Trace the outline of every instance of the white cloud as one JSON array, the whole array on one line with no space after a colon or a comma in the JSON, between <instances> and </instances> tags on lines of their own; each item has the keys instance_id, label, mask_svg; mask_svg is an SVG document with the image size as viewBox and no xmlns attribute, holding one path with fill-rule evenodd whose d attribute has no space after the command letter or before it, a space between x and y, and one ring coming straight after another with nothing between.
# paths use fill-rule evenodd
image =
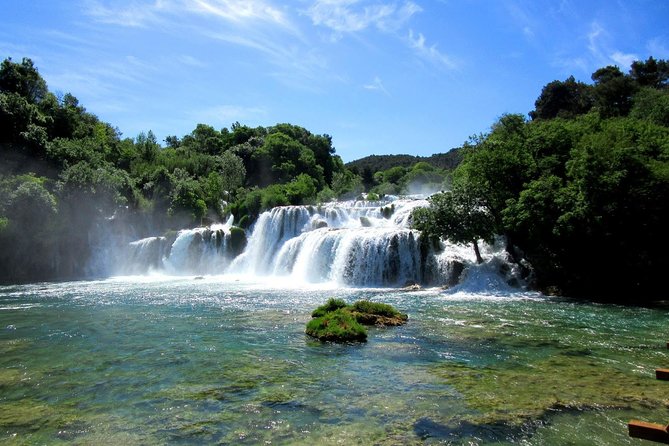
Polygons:
<instances>
[{"instance_id":1,"label":"white cloud","mask_svg":"<svg viewBox=\"0 0 669 446\"><path fill-rule=\"evenodd\" d=\"M618 67L624 71L628 69L634 61L639 60L639 56L635 54L625 54L619 51L617 51L610 55L610 59L614 61Z\"/></svg>"},{"instance_id":2,"label":"white cloud","mask_svg":"<svg viewBox=\"0 0 669 446\"><path fill-rule=\"evenodd\" d=\"M371 83L362 86L364 88L371 91L377 91L382 93L388 96L390 96L390 94L386 88L385 87L381 79L377 76L375 76L375 77Z\"/></svg>"},{"instance_id":3,"label":"white cloud","mask_svg":"<svg viewBox=\"0 0 669 446\"><path fill-rule=\"evenodd\" d=\"M316 0L308 10L307 14L315 25L329 28L339 35L343 33L351 33L361 31L371 27L384 31L395 31L402 27L415 13L422 11L422 8L412 1L406 1L400 7L395 3L380 3L366 4L358 0Z\"/></svg>"},{"instance_id":4,"label":"white cloud","mask_svg":"<svg viewBox=\"0 0 669 446\"><path fill-rule=\"evenodd\" d=\"M414 34L413 30L409 30L408 39L409 45L419 57L437 66L448 69L453 69L457 67L456 62L447 55L439 51L435 45L429 46L426 44L426 40L423 34L421 33Z\"/></svg>"},{"instance_id":5,"label":"white cloud","mask_svg":"<svg viewBox=\"0 0 669 446\"><path fill-rule=\"evenodd\" d=\"M132 0L116 3L106 2L107 6L100 0L89 0L88 14L99 22L120 26L147 27L175 35L199 35L212 40L253 50L262 53L264 60L277 67L280 73L291 71L293 77L317 79L316 72L322 64L318 57L314 56L311 49L305 46L305 41L299 30L293 25L284 10L274 6L266 0L157 0L140 5ZM191 56L174 56L179 63L195 67L205 67L206 63Z\"/></svg>"},{"instance_id":6,"label":"white cloud","mask_svg":"<svg viewBox=\"0 0 669 446\"><path fill-rule=\"evenodd\" d=\"M177 20L183 17L183 14L194 14L206 17L216 18L235 25L242 25L252 22L262 22L286 28L292 28L291 23L283 12L263 0L155 0L150 3L139 3L132 1L123 3L119 2L108 2L111 6L106 6L102 0L87 0L87 13L98 22L129 27L144 27L166 22L170 15Z\"/></svg>"},{"instance_id":7,"label":"white cloud","mask_svg":"<svg viewBox=\"0 0 669 446\"><path fill-rule=\"evenodd\" d=\"M291 23L283 12L267 3L261 0L183 0L184 6L189 10L200 14L211 15L227 21L239 24L251 21L261 21L287 28L292 28Z\"/></svg>"},{"instance_id":8,"label":"white cloud","mask_svg":"<svg viewBox=\"0 0 669 446\"><path fill-rule=\"evenodd\" d=\"M113 6L105 6L101 1L95 0L90 0L86 2L87 7L86 12L98 22L103 23L128 27L143 27L160 22L160 14L165 11L171 2L166 2L158 0L151 4L138 4L134 2L128 4L120 7L116 4Z\"/></svg>"},{"instance_id":9,"label":"white cloud","mask_svg":"<svg viewBox=\"0 0 669 446\"><path fill-rule=\"evenodd\" d=\"M593 22L587 35L588 45L588 49L593 56L601 58L602 52L600 46L600 40L605 32L604 28L597 22Z\"/></svg>"}]
</instances>

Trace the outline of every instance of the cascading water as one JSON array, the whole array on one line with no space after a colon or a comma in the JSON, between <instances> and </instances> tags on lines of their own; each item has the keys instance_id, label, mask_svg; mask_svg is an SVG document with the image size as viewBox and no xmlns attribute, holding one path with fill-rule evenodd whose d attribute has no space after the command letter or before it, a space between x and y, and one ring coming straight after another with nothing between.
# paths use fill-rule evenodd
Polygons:
<instances>
[{"instance_id":1,"label":"cascading water","mask_svg":"<svg viewBox=\"0 0 669 446\"><path fill-rule=\"evenodd\" d=\"M474 265L473 251L469 248L444 243L438 251L421 238L421 233L409 228L411 210L428 203L419 199L397 199L390 202L351 201L315 206L292 206L278 207L261 214L248 236L240 229L232 226L232 218L224 225L182 230L174 237L153 237L132 242L124 273L141 274L153 271L176 275L214 275L233 274L257 277L290 278L291 283L329 283L353 286L404 286L413 284L434 285L455 285L466 265Z\"/></svg>"}]
</instances>

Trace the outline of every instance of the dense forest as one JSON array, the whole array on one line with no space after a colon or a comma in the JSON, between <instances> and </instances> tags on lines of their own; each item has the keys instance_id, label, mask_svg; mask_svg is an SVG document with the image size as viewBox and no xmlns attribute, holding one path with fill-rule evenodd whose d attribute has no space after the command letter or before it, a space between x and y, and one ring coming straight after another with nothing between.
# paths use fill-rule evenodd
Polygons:
<instances>
[{"instance_id":1,"label":"dense forest","mask_svg":"<svg viewBox=\"0 0 669 446\"><path fill-rule=\"evenodd\" d=\"M508 250L517 260L527 262L527 271L539 288L566 295L595 297L610 301L638 302L654 299L665 299L664 278L667 248L666 231L669 226L669 62L650 58L645 61L635 61L627 74L612 65L592 73L592 85L571 78L546 84L527 120L523 115L505 114L493 125L489 133L473 139L464 148L464 160L454 172L450 191L432 196L430 208L415 211L414 225L425 232L476 246L476 239L492 239L497 233L506 236Z\"/></svg>"},{"instance_id":2,"label":"dense forest","mask_svg":"<svg viewBox=\"0 0 669 446\"><path fill-rule=\"evenodd\" d=\"M421 182L417 184L412 182L411 176L406 176L417 166L437 171L442 178L444 173L452 171L462 160L462 153L460 148L455 148L446 153L435 154L428 157L416 156L403 154L399 155L372 155L344 164L347 168L361 177L363 185L366 189L376 192L395 194L401 192L411 192L412 186L418 186L418 192L424 192L431 187L438 186L438 183L443 183L443 179L435 178L430 187ZM395 181L388 184L389 179ZM438 187L434 191L442 188Z\"/></svg>"},{"instance_id":3,"label":"dense forest","mask_svg":"<svg viewBox=\"0 0 669 446\"><path fill-rule=\"evenodd\" d=\"M570 78L545 85L528 117L518 114L503 115L487 133L472 138L457 150L424 158L405 155L367 158L345 165L335 151L330 135L316 135L299 126L288 124L252 128L238 123L220 130L201 123L189 134L159 142L151 131L129 138L85 109L72 94L53 94L30 59L2 61L0 71L0 283L85 277L95 272L95 261L105 262L105 238L126 241L158 233L225 220L232 214L236 225L247 229L262 211L278 205L319 203L339 198L376 198L385 194L422 193L447 190L430 198L430 207L415 211L414 226L429 235L476 245L476 240L505 236L509 253L525 268L528 277L537 287L551 292L629 301L661 297L669 196L669 63L651 58L633 63L627 74L612 65L595 71L589 84Z\"/></svg>"},{"instance_id":4,"label":"dense forest","mask_svg":"<svg viewBox=\"0 0 669 446\"><path fill-rule=\"evenodd\" d=\"M347 168L336 154L330 135L315 135L301 127L289 124L253 128L237 123L219 130L205 124L198 124L190 134L180 137L169 135L161 145L151 131L125 139L118 130L86 110L72 94L57 95L51 92L31 60L24 58L20 63L6 58L0 67L0 247L0 282L11 283L23 281L80 278L97 272L96 262L105 262L104 248L113 240L130 240L167 231L225 220L234 214L236 225L246 228L265 210L278 205L309 204L340 198L355 198L365 191L362 176ZM417 162L397 172L377 174L374 184L377 193L404 193L409 187L442 188L448 177L447 171L423 162Z\"/></svg>"}]
</instances>

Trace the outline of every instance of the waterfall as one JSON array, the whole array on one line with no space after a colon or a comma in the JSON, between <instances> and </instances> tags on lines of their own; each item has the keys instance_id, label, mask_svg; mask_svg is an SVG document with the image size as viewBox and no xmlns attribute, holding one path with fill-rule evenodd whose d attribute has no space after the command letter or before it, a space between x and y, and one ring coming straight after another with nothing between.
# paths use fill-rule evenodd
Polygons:
<instances>
[{"instance_id":1,"label":"waterfall","mask_svg":"<svg viewBox=\"0 0 669 446\"><path fill-rule=\"evenodd\" d=\"M347 286L404 286L412 284L435 285L456 285L466 266L474 263L473 252L470 247L455 246L444 241L438 249L421 238L420 232L410 229L410 216L413 209L428 204L424 199L397 199L383 202L355 201L333 203L317 206L286 206L274 208L261 214L250 232L246 232L232 225L232 218L224 224L182 230L170 236L152 237L130 243L124 272L138 274L156 271L174 275L212 275L235 274L257 277L275 278L288 278L295 283L330 283Z\"/></svg>"}]
</instances>

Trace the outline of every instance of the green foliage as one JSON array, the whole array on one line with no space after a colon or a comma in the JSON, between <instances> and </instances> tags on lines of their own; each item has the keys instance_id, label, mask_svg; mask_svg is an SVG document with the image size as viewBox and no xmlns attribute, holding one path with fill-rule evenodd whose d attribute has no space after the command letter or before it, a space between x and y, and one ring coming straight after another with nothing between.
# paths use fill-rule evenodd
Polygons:
<instances>
[{"instance_id":1,"label":"green foliage","mask_svg":"<svg viewBox=\"0 0 669 446\"><path fill-rule=\"evenodd\" d=\"M598 70L591 76L595 84L594 91L595 105L603 117L624 116L628 114L632 105L632 98L638 87L634 82L632 78L623 74L617 67L609 66Z\"/></svg>"},{"instance_id":2,"label":"green foliage","mask_svg":"<svg viewBox=\"0 0 669 446\"><path fill-rule=\"evenodd\" d=\"M372 155L364 157L346 164L346 167L359 175L364 169L368 169L372 172L381 172L386 171L394 167L399 167L407 169L420 162L425 162L439 169L452 170L462 161L462 150L459 148L455 148L447 152L436 154L426 157L407 155Z\"/></svg>"},{"instance_id":3,"label":"green foliage","mask_svg":"<svg viewBox=\"0 0 669 446\"><path fill-rule=\"evenodd\" d=\"M285 194L285 189L283 185L275 184L276 185L271 185L261 191L261 211L267 210L277 206L285 206L291 204Z\"/></svg>"},{"instance_id":4,"label":"green foliage","mask_svg":"<svg viewBox=\"0 0 669 446\"><path fill-rule=\"evenodd\" d=\"M480 239L491 241L495 232L494 218L481 195L475 195L475 188L458 187L452 191L444 192L432 195L429 199L430 204L428 208L418 208L412 213L413 227L421 231L428 237L437 238L442 237L458 244L472 243L478 262L482 262L477 242Z\"/></svg>"},{"instance_id":5,"label":"green foliage","mask_svg":"<svg viewBox=\"0 0 669 446\"><path fill-rule=\"evenodd\" d=\"M367 337L366 329L360 324L356 320L349 312L343 309L339 309L334 311L328 312L322 316L314 318L307 323L306 330L306 334L322 341L335 342L353 342L357 341L362 342L366 341Z\"/></svg>"},{"instance_id":6,"label":"green foliage","mask_svg":"<svg viewBox=\"0 0 669 446\"><path fill-rule=\"evenodd\" d=\"M391 305L382 303L374 302L367 300L356 301L352 306L352 310L356 312L383 316L390 317L399 317L403 315Z\"/></svg>"},{"instance_id":7,"label":"green foliage","mask_svg":"<svg viewBox=\"0 0 669 446\"><path fill-rule=\"evenodd\" d=\"M316 308L312 313L311 317L320 317L330 312L337 310L341 308L345 308L348 306L343 299L330 298L327 303Z\"/></svg>"},{"instance_id":8,"label":"green foliage","mask_svg":"<svg viewBox=\"0 0 669 446\"><path fill-rule=\"evenodd\" d=\"M318 203L325 203L333 201L337 198L335 194L332 190L331 188L326 186L317 194L316 201Z\"/></svg>"},{"instance_id":9,"label":"green foliage","mask_svg":"<svg viewBox=\"0 0 669 446\"><path fill-rule=\"evenodd\" d=\"M224 191L225 191L229 194L243 186L247 174L245 166L242 159L230 152L225 152L220 157L220 172L222 180L221 185Z\"/></svg>"},{"instance_id":10,"label":"green foliage","mask_svg":"<svg viewBox=\"0 0 669 446\"><path fill-rule=\"evenodd\" d=\"M171 205L169 211L169 215L181 214L185 214L189 215L192 223L198 223L206 215L207 209L206 203L202 197L203 193L199 183L183 169L175 169L173 176L173 182L170 194Z\"/></svg>"},{"instance_id":11,"label":"green foliage","mask_svg":"<svg viewBox=\"0 0 669 446\"><path fill-rule=\"evenodd\" d=\"M646 61L634 61L631 66L630 75L640 87L650 87L658 89L666 87L669 83L669 62L664 60L656 61L653 57L649 57Z\"/></svg>"},{"instance_id":12,"label":"green foliage","mask_svg":"<svg viewBox=\"0 0 669 446\"><path fill-rule=\"evenodd\" d=\"M0 66L0 92L7 93L14 93L24 98L30 103L35 104L40 102L46 95L48 91L46 83L42 77L40 76L31 59L25 57L20 64L12 62L11 57L4 60Z\"/></svg>"},{"instance_id":13,"label":"green foliage","mask_svg":"<svg viewBox=\"0 0 669 446\"><path fill-rule=\"evenodd\" d=\"M358 195L364 190L361 177L352 173L353 172L347 170L343 172L338 172L333 175L332 190L336 197L348 199Z\"/></svg>"},{"instance_id":14,"label":"green foliage","mask_svg":"<svg viewBox=\"0 0 669 446\"><path fill-rule=\"evenodd\" d=\"M312 313L312 320L307 323L306 334L324 341L340 342L353 341L365 341L367 337L367 330L361 325L403 325L408 318L406 314L402 314L389 304L371 302L367 300L359 301L349 306L341 299L330 298L327 303L315 309Z\"/></svg>"},{"instance_id":15,"label":"green foliage","mask_svg":"<svg viewBox=\"0 0 669 446\"><path fill-rule=\"evenodd\" d=\"M658 125L669 127L669 89L659 90L647 87L640 90L634 97L634 103L629 116L639 119L646 120Z\"/></svg>"},{"instance_id":16,"label":"green foliage","mask_svg":"<svg viewBox=\"0 0 669 446\"><path fill-rule=\"evenodd\" d=\"M301 204L314 203L316 198L317 188L317 181L306 174L299 174L294 180L284 186L284 188L286 197L290 204L297 205Z\"/></svg>"},{"instance_id":17,"label":"green foliage","mask_svg":"<svg viewBox=\"0 0 669 446\"><path fill-rule=\"evenodd\" d=\"M541 94L535 103L535 110L529 113L532 119L550 119L558 117L569 118L586 113L592 108L594 101L592 87L576 80L571 76L564 81L554 81L546 85L542 90Z\"/></svg>"},{"instance_id":18,"label":"green foliage","mask_svg":"<svg viewBox=\"0 0 669 446\"><path fill-rule=\"evenodd\" d=\"M242 228L234 226L230 228L230 247L232 254L236 256L242 252L247 245L247 241L246 232Z\"/></svg>"}]
</instances>

